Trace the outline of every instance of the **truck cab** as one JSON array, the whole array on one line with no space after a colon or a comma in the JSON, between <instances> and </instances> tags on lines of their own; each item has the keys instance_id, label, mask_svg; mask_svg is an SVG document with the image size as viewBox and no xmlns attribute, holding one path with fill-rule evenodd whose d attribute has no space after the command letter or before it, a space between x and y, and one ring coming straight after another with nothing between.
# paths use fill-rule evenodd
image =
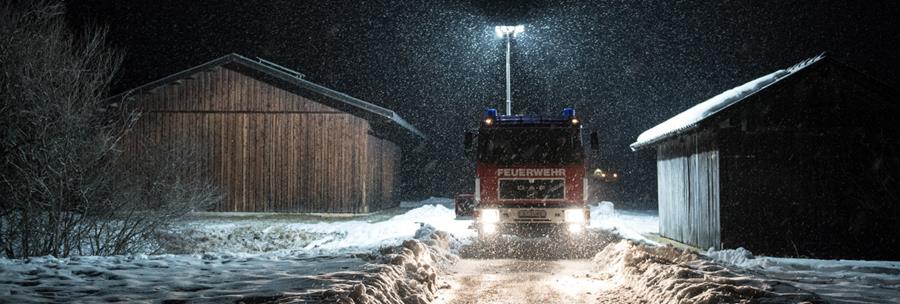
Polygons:
<instances>
[{"instance_id":1,"label":"truck cab","mask_svg":"<svg viewBox=\"0 0 900 304\"><path fill-rule=\"evenodd\" d=\"M582 124L572 108L565 108L560 116L520 115L498 115L495 109L487 109L476 134L466 133L466 148L475 161L475 190L472 196L465 200L458 200L459 205L471 200L472 206L457 206L457 210L471 210L480 238L488 238L503 234L511 234L523 236L550 236L562 233L571 236L581 235L590 219L587 204L588 188L585 151L582 139ZM596 140L593 133L591 140L592 148Z\"/></svg>"}]
</instances>

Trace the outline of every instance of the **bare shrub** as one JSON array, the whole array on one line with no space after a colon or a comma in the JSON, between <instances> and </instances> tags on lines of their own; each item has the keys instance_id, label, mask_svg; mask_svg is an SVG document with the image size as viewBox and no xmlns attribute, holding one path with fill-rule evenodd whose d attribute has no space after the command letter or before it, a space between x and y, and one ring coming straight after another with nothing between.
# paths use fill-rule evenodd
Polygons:
<instances>
[{"instance_id":1,"label":"bare shrub","mask_svg":"<svg viewBox=\"0 0 900 304\"><path fill-rule=\"evenodd\" d=\"M143 149L138 153L124 155L117 164L120 174L116 184L119 196L117 200L123 203L114 210L129 210L140 211L133 214L126 214L131 217L126 221L134 224L121 233L135 235L151 242L144 242L140 250L146 252L156 251L161 247L159 233L168 230L168 226L175 220L192 211L204 211L222 201L224 194L209 178L205 169L208 161L204 156L208 155L201 145L196 144L197 138L179 138L161 143L152 143L144 140ZM129 238L120 236L108 236L100 239L118 240ZM127 215L120 212L119 216Z\"/></svg>"},{"instance_id":2,"label":"bare shrub","mask_svg":"<svg viewBox=\"0 0 900 304\"><path fill-rule=\"evenodd\" d=\"M129 112L109 113L103 99L122 58L120 54L105 47L105 30L90 30L76 36L68 29L62 6L40 2L34 3L0 5L0 131L0 248L7 257L24 257L42 255L66 256L76 254L119 254L143 250L152 243L154 230L185 212L188 201L199 200L201 205L217 196L202 182L181 179L164 174L167 165L191 161L191 157L171 156L154 156L123 170L118 144L137 116Z\"/></svg>"}]
</instances>

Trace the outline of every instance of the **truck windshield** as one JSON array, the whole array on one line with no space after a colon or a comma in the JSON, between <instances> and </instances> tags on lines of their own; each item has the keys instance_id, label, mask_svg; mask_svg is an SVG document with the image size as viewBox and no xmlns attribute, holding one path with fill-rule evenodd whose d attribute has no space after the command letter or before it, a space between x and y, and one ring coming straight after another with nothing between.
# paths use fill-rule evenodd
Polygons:
<instances>
[{"instance_id":1,"label":"truck windshield","mask_svg":"<svg viewBox=\"0 0 900 304\"><path fill-rule=\"evenodd\" d=\"M581 163L583 151L579 130L566 128L493 128L491 129L483 129L479 132L478 141L478 160L483 163L504 165L521 164L562 164Z\"/></svg>"}]
</instances>

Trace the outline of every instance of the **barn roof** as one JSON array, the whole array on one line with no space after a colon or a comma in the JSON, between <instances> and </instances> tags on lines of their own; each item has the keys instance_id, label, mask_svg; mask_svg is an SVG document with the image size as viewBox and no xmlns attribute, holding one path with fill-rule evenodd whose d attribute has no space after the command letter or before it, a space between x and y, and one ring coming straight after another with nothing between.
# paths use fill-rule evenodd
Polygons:
<instances>
[{"instance_id":1,"label":"barn roof","mask_svg":"<svg viewBox=\"0 0 900 304\"><path fill-rule=\"evenodd\" d=\"M419 139L427 139L426 135L413 126L392 110L382 107L303 79L300 73L276 64L261 59L253 60L236 53L232 53L210 61L178 72L110 97L106 100L113 100L122 99L141 94L150 90L178 80L187 78L194 74L219 66L234 65L251 71L250 76L266 82L274 80L301 90L310 91L323 97L315 100L325 104L362 117L372 122L390 124L401 128Z\"/></svg>"},{"instance_id":2,"label":"barn roof","mask_svg":"<svg viewBox=\"0 0 900 304\"><path fill-rule=\"evenodd\" d=\"M740 103L749 97L777 83L818 62L825 58L824 54L819 55L805 60L791 67L778 70L726 91L698 104L651 128L640 134L635 142L630 145L631 149L636 151L660 142L671 137L687 132L697 127L699 123L719 113L730 106Z\"/></svg>"}]
</instances>

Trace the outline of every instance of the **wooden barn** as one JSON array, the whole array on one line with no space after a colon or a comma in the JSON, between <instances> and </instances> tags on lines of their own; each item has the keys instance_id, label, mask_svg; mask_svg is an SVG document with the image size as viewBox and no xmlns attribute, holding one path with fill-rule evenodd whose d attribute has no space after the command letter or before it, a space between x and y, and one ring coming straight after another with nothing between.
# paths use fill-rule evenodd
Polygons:
<instances>
[{"instance_id":1,"label":"wooden barn","mask_svg":"<svg viewBox=\"0 0 900 304\"><path fill-rule=\"evenodd\" d=\"M757 254L825 258L880 259L900 260L900 189L900 100L896 91L830 58L818 56L786 69L777 71L725 92L697 105L641 134L631 146L633 150L655 147L657 152L660 235L701 248L746 248Z\"/></svg>"},{"instance_id":2,"label":"wooden barn","mask_svg":"<svg viewBox=\"0 0 900 304\"><path fill-rule=\"evenodd\" d=\"M111 97L113 101L138 110L140 117L125 138L125 153L140 153L152 145L166 144L176 140L189 143L187 148L204 152L207 166L194 169L203 171L225 191L226 199L215 211L238 212L291 212L364 213L395 206L399 203L395 196L403 147L412 145L424 138L423 134L392 111L305 80L301 74L265 60L252 60L236 54L230 54Z\"/></svg>"}]
</instances>

